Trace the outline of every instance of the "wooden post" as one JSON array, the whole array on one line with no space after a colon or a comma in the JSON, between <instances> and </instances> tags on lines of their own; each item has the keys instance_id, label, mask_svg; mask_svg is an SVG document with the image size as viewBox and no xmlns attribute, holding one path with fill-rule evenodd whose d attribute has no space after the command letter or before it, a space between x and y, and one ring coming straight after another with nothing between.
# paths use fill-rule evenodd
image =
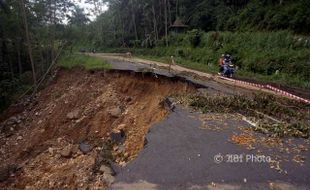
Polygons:
<instances>
[{"instance_id":1,"label":"wooden post","mask_svg":"<svg viewBox=\"0 0 310 190\"><path fill-rule=\"evenodd\" d=\"M171 62L169 62L169 72L170 74L171 70L172 65L176 65L174 58L174 56L171 56Z\"/></svg>"}]
</instances>

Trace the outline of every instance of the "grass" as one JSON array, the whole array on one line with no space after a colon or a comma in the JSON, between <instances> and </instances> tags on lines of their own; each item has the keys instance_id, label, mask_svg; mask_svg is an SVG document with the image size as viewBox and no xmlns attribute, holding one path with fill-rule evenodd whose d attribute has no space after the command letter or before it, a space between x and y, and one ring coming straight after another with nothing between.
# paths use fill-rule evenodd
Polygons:
<instances>
[{"instance_id":1,"label":"grass","mask_svg":"<svg viewBox=\"0 0 310 190\"><path fill-rule=\"evenodd\" d=\"M296 76L289 76L288 74L282 73L281 74L265 75L254 73L244 70L238 70L236 74L236 76L243 78L253 79L258 81L267 82L272 82L283 85L294 87L300 87L306 89L310 89L310 82L305 81L301 82L299 78ZM218 66L215 64L204 64L180 58L177 58L176 61L177 64L186 68L193 69L198 71L210 73L214 74L218 73ZM158 57L146 55L137 55L139 58L151 60L166 63L168 64L171 60L170 57L165 56L163 57Z\"/></svg>"},{"instance_id":2,"label":"grass","mask_svg":"<svg viewBox=\"0 0 310 190\"><path fill-rule=\"evenodd\" d=\"M195 62L180 58L177 57L175 61L177 62L175 63L186 68L193 69L195 70L214 74L218 72L218 68L216 65L212 64L210 64L208 65L197 62ZM145 55L137 55L138 58L146 59L160 62L168 64L171 62L171 58L166 56L162 57L158 57Z\"/></svg>"},{"instance_id":3,"label":"grass","mask_svg":"<svg viewBox=\"0 0 310 190\"><path fill-rule=\"evenodd\" d=\"M100 58L92 57L87 55L79 54L75 53L77 54L66 54L61 57L58 62L58 65L61 67L69 69L76 67L82 67L88 70L99 69L111 69L111 65L104 60Z\"/></svg>"}]
</instances>

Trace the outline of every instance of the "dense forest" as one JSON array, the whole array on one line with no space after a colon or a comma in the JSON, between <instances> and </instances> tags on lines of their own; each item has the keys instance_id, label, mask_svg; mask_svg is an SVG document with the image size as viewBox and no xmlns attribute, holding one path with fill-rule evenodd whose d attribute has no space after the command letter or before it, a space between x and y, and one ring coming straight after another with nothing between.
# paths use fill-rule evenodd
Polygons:
<instances>
[{"instance_id":1,"label":"dense forest","mask_svg":"<svg viewBox=\"0 0 310 190\"><path fill-rule=\"evenodd\" d=\"M98 17L95 22L89 25L93 28L89 31L87 41L91 40L96 46L108 46L133 45L136 43L141 43L145 40L150 40L157 41L167 33L168 35L171 26L173 26L175 20L180 20L191 29L200 29L203 31L262 31L289 30L295 33L302 34L309 33L310 27L309 8L310 2L306 0L299 0L295 1L291 0L196 0L192 1L186 0L162 0L158 1L150 0L143 1L131 0L115 1L109 1L109 10Z\"/></svg>"},{"instance_id":2,"label":"dense forest","mask_svg":"<svg viewBox=\"0 0 310 190\"><path fill-rule=\"evenodd\" d=\"M178 63L188 65L201 70L211 64L215 65L219 55L226 52L232 54L237 65L246 73L257 73L264 76L272 76L275 71L280 70L283 75L277 77L291 85L295 85L305 88L310 88L309 73L310 67L309 56L310 40L308 36L310 31L310 0L146 0L142 1L134 0L90 0L86 1L94 7L91 11L100 15L91 21L84 9L76 5L74 0L0 0L0 107L4 107L23 93L35 91L54 67L58 57L62 56L63 52L73 52L83 48L95 48L100 51L129 51L128 48L136 54L157 57L168 57L172 55L176 56ZM174 30L182 29L181 33ZM101 11L107 6L107 11Z\"/></svg>"}]
</instances>

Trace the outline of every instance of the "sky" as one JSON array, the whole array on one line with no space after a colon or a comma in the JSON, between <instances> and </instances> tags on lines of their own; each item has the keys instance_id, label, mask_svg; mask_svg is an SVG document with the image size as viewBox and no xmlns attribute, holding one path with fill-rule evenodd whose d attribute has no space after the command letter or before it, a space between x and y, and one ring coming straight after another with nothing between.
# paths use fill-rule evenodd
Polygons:
<instances>
[{"instance_id":1,"label":"sky","mask_svg":"<svg viewBox=\"0 0 310 190\"><path fill-rule=\"evenodd\" d=\"M73 0L74 2L82 8L83 8L85 13L90 15L88 16L91 21L95 20L96 16L99 16L95 14L94 11L90 10L95 8L93 4L85 3L85 0ZM109 7L105 6L103 7L103 11L107 10L108 8Z\"/></svg>"}]
</instances>

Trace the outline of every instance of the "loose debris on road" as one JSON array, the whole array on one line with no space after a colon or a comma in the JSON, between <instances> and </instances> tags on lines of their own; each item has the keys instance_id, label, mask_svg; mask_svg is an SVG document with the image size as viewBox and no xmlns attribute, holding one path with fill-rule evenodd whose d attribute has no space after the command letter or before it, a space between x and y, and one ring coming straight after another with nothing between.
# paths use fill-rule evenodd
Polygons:
<instances>
[{"instance_id":1,"label":"loose debris on road","mask_svg":"<svg viewBox=\"0 0 310 190\"><path fill-rule=\"evenodd\" d=\"M287 175L287 170L283 168L284 162L293 162L303 167L306 158L302 154L307 151L310 144L310 106L302 103L268 94L260 93L255 93L250 96L240 95L231 96L215 95L211 95L198 93L193 95L186 94L178 95L174 97L178 103L188 106L197 111L202 111L198 118L203 122L200 128L220 132L229 129L228 121L243 120L249 122L252 127L239 126L239 132L234 132L227 141L242 146L249 150L253 151L260 155L266 154L271 156L270 168L275 170L282 174ZM298 137L306 140L305 144L297 143Z\"/></svg>"},{"instance_id":2,"label":"loose debris on road","mask_svg":"<svg viewBox=\"0 0 310 190\"><path fill-rule=\"evenodd\" d=\"M244 116L255 124L254 130L276 137L286 137L284 136L301 137L310 140L310 106L296 101L263 93L253 93L252 96L241 95L227 96L207 96L202 96L198 94L194 95L182 95L175 97L179 102L192 107L192 108L201 110L204 113L238 113Z\"/></svg>"}]
</instances>

